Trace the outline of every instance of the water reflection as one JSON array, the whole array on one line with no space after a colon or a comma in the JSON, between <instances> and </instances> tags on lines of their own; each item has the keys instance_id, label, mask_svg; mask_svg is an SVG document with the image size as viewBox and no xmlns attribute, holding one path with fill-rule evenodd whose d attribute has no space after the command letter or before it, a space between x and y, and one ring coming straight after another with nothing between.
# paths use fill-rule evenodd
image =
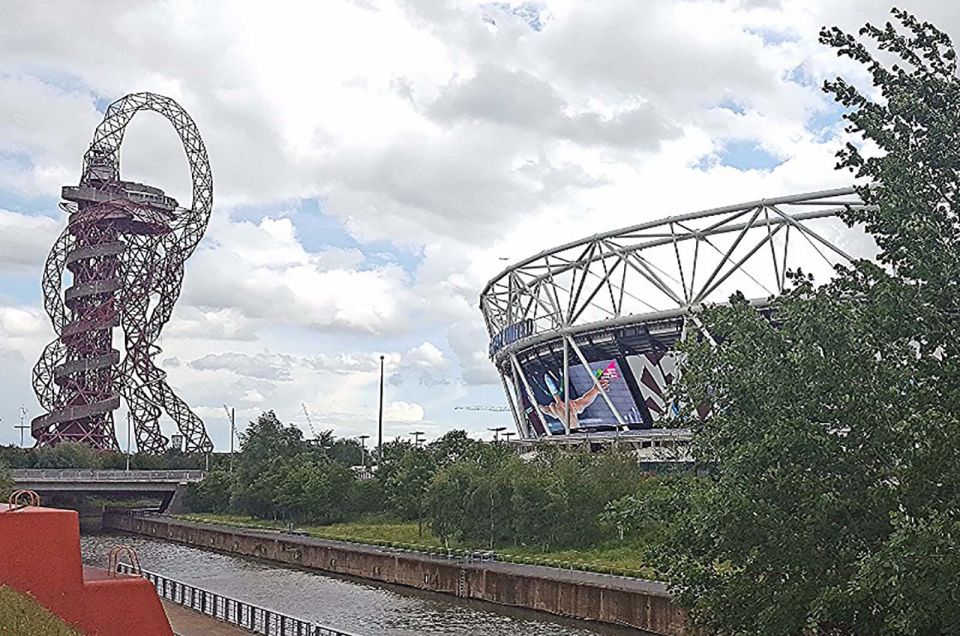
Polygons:
<instances>
[{"instance_id":1,"label":"water reflection","mask_svg":"<svg viewBox=\"0 0 960 636\"><path fill-rule=\"evenodd\" d=\"M89 564L105 565L109 549L118 544L128 544L136 550L145 569L219 593L295 616L368 636L469 635L474 636L639 636L645 632L624 628L602 626L550 617L540 613L473 601L464 601L452 597L279 567L260 562L136 536L97 534L84 536L82 542L84 560Z\"/></svg>"}]
</instances>

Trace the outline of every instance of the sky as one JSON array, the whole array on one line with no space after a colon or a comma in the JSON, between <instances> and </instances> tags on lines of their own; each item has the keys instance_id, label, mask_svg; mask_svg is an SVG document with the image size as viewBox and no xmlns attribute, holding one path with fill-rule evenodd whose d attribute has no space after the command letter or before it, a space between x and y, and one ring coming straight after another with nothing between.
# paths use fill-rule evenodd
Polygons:
<instances>
[{"instance_id":1,"label":"sky","mask_svg":"<svg viewBox=\"0 0 960 636\"><path fill-rule=\"evenodd\" d=\"M43 311L39 283L43 260L66 219L58 207L60 186L78 183L83 154L107 104L131 92L150 91L173 97L192 115L206 143L214 176L214 210L207 234L188 264L181 299L163 335L158 359L171 384L204 420L218 449L230 447L224 404L235 407L240 427L267 408L309 433L305 404L314 427L345 437L376 433L380 354L385 357L385 438L423 431L430 440L455 427L488 437L487 428L510 424L510 414L454 408L505 405L478 306L479 291L506 263L596 232L719 205L850 185L850 174L834 171L836 150L847 141L840 110L820 89L824 80L841 75L869 88L863 71L816 42L822 24L852 29L888 20L889 3L872 0L634 0L511 2L364 0L237 2L103 0L93 3L45 0L6 0L0 36L0 443L19 442L19 408L30 418L41 413L30 385L31 368L54 333ZM122 151L123 178L157 185L189 206L189 172L174 131L161 117L145 113L132 121ZM956 35L960 32L960 8L939 0L913 0L896 4Z\"/></svg>"}]
</instances>

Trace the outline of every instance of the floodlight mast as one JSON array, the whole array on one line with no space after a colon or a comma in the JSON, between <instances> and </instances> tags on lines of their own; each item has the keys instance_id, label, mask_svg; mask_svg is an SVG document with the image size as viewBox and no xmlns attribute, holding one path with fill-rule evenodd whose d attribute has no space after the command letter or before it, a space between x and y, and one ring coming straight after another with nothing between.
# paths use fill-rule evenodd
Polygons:
<instances>
[{"instance_id":1,"label":"floodlight mast","mask_svg":"<svg viewBox=\"0 0 960 636\"><path fill-rule=\"evenodd\" d=\"M214 448L202 422L167 383L166 373L153 362L161 350L157 343L181 290L185 260L193 253L206 229L212 208L213 182L206 150L194 121L173 99L150 93L126 95L108 107L86 154L79 186L64 186L62 208L69 214L68 223L50 251L43 273L44 305L58 337L46 347L34 369L33 384L40 404L48 412L33 420L31 432L38 446L54 445L64 441L75 441L103 449L118 449L113 416L123 396L131 413L139 452L160 453L168 446L159 426L160 413L167 412L185 438L185 451L208 453ZM180 208L175 200L156 187L121 180L119 152L128 123L141 111L154 111L169 120L183 144L192 177L192 203L189 209ZM125 354L113 348L114 328L121 327ZM72 285L64 291L62 283L65 272L72 273Z\"/></svg>"}]
</instances>

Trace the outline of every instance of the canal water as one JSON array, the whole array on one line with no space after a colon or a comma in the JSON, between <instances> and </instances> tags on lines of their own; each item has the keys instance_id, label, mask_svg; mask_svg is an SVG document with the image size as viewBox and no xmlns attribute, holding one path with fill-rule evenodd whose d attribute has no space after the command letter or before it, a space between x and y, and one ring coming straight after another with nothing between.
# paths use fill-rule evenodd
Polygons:
<instances>
[{"instance_id":1,"label":"canal water","mask_svg":"<svg viewBox=\"0 0 960 636\"><path fill-rule=\"evenodd\" d=\"M109 550L117 545L128 545L135 549L144 569L221 594L293 616L366 636L429 636L438 635L491 636L638 636L646 633L637 630L567 620L536 612L403 588L314 573L131 535L109 534L89 534L81 538L84 562L105 567Z\"/></svg>"}]
</instances>

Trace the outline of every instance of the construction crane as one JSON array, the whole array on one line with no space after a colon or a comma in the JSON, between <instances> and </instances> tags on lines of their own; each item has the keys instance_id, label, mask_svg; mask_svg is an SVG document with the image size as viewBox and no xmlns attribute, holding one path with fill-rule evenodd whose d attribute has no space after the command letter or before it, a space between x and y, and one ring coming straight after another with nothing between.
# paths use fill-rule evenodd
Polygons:
<instances>
[{"instance_id":1,"label":"construction crane","mask_svg":"<svg viewBox=\"0 0 960 636\"><path fill-rule=\"evenodd\" d=\"M311 435L313 439L317 439L317 435L314 426L312 418L308 409L305 403L301 401L302 410L306 418L308 426L310 430Z\"/></svg>"},{"instance_id":2,"label":"construction crane","mask_svg":"<svg viewBox=\"0 0 960 636\"><path fill-rule=\"evenodd\" d=\"M467 405L456 405L453 410L479 411L502 412L508 412L510 411L509 407L503 406Z\"/></svg>"}]
</instances>

